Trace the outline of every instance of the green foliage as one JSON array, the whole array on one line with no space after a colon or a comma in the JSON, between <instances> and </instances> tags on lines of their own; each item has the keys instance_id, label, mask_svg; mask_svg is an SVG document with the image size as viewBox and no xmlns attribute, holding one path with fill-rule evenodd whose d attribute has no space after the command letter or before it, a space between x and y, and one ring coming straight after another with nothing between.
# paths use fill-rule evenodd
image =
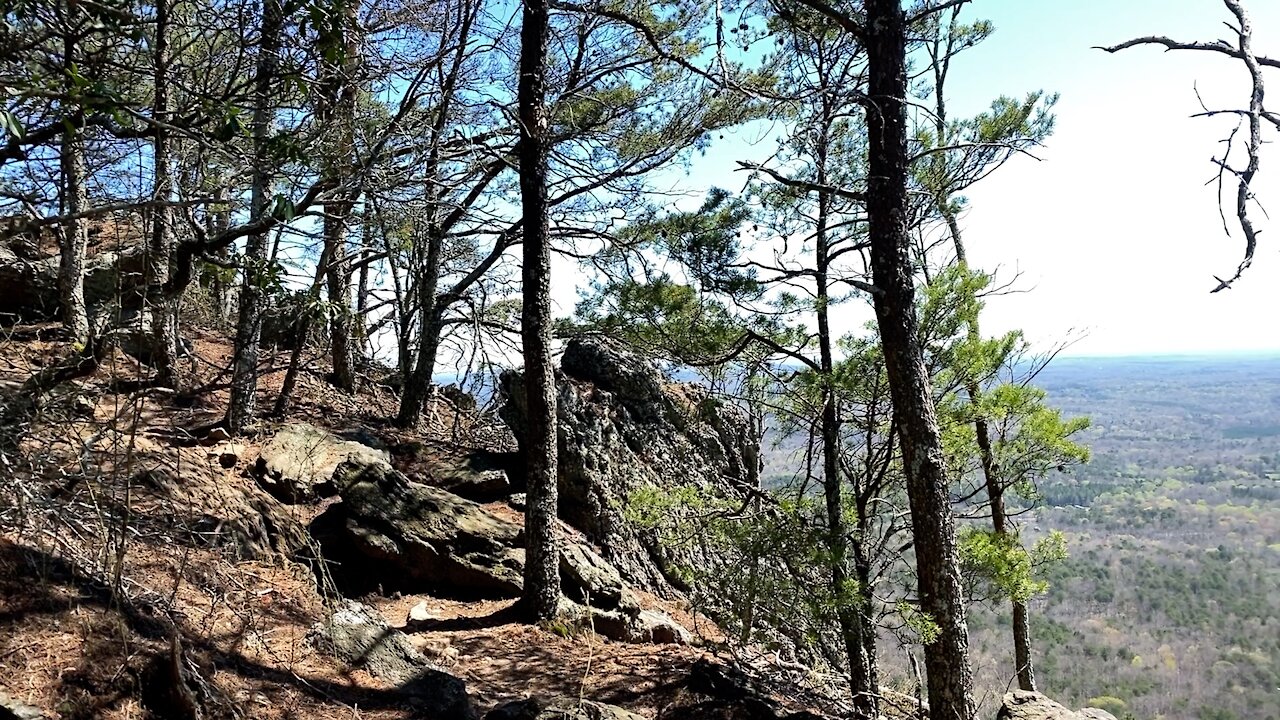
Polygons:
<instances>
[{"instance_id":1,"label":"green foliage","mask_svg":"<svg viewBox=\"0 0 1280 720\"><path fill-rule=\"evenodd\" d=\"M742 327L723 304L696 292L693 287L676 283L665 274L646 284L627 280L610 283L600 288L598 293L581 301L577 308L578 323L562 326L566 332L587 330L602 333L657 354L690 362L697 362L723 355L742 334Z\"/></svg>"},{"instance_id":2,"label":"green foliage","mask_svg":"<svg viewBox=\"0 0 1280 720\"><path fill-rule=\"evenodd\" d=\"M940 629L934 620L919 610L916 606L905 601L900 601L896 607L896 612L903 620L907 628L913 632L917 643L926 646L936 640Z\"/></svg>"},{"instance_id":3,"label":"green foliage","mask_svg":"<svg viewBox=\"0 0 1280 720\"><path fill-rule=\"evenodd\" d=\"M1120 699L1109 695L1103 695L1089 698L1085 706L1103 710L1112 714L1119 718L1123 717L1129 713L1129 707L1127 703Z\"/></svg>"},{"instance_id":4,"label":"green foliage","mask_svg":"<svg viewBox=\"0 0 1280 720\"><path fill-rule=\"evenodd\" d=\"M1037 568L1066 558L1066 541L1062 533L1054 532L1039 540L1029 552L1016 534L995 532L988 529L969 526L961 531L959 539L961 561L967 571L984 579L1003 597L1015 602L1024 603L1048 590L1048 583L1036 575Z\"/></svg>"}]
</instances>

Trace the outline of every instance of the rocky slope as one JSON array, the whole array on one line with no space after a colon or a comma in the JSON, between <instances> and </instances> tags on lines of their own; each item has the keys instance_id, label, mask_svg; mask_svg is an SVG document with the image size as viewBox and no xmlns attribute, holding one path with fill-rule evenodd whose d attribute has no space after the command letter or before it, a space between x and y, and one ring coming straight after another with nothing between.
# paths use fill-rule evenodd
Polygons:
<instances>
[{"instance_id":1,"label":"rocky slope","mask_svg":"<svg viewBox=\"0 0 1280 720\"><path fill-rule=\"evenodd\" d=\"M667 382L652 364L602 339L572 339L565 345L561 370L557 372L561 517L599 543L605 557L617 567L628 581L667 597L688 589L678 567L701 562L697 556L662 545L655 534L627 519L627 507L638 489L665 490L691 485L726 496L738 496L759 486L759 446L744 411L715 399L698 385ZM510 372L502 375L503 408L499 411L519 440L525 424L520 373Z\"/></svg>"},{"instance_id":2,"label":"rocky slope","mask_svg":"<svg viewBox=\"0 0 1280 720\"><path fill-rule=\"evenodd\" d=\"M456 402L431 409L435 424L410 434L388 428L395 396L371 385L353 397L332 391L316 373L303 375L293 415L233 441L203 434L226 402L220 389L178 396L146 388L147 368L128 356L112 356L91 375L41 398L31 425L1 445L6 476L0 486L0 718L347 719L775 720L843 717L841 699L790 666L734 661L717 629L682 601L678 565L698 561L695 550L673 550L628 519L627 505L638 488L667 489L692 483L731 498L756 486L757 457L746 417L696 388L668 383L646 362L600 342L576 341L567 346L560 376L563 620L543 626L527 626L514 612L524 558L520 461L507 430ZM69 349L50 329L17 329L0 340L0 387L7 392ZM195 333L194 353L201 366L191 385L213 387L229 351L218 335ZM1073 715L1026 715L1044 704L1015 698L1009 720L1077 720ZM504 414L519 437L518 375L507 375ZM263 378L264 401L279 387L278 371Z\"/></svg>"}]
</instances>

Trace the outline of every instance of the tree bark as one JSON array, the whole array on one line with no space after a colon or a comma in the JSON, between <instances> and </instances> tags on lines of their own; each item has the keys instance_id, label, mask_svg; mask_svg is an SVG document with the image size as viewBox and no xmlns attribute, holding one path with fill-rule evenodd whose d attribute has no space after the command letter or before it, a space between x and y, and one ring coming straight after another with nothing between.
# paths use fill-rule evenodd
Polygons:
<instances>
[{"instance_id":1,"label":"tree bark","mask_svg":"<svg viewBox=\"0 0 1280 720\"><path fill-rule=\"evenodd\" d=\"M234 434L242 432L253 416L255 410L259 353L264 293L265 270L268 262L266 232L258 232L247 236L234 354L234 365L230 400L226 421L229 430ZM255 157L251 193L251 216L256 219L267 213L271 187L268 146L273 110L271 103L271 88L277 68L281 28L283 22L281 0L263 0L261 26L261 40L255 80L255 106L252 124Z\"/></svg>"},{"instance_id":2,"label":"tree bark","mask_svg":"<svg viewBox=\"0 0 1280 720\"><path fill-rule=\"evenodd\" d=\"M901 0L866 0L865 39L868 56L869 90L867 119L869 142L868 208L875 308L902 449L914 539L920 610L936 627L936 636L924 647L931 720L971 720L975 716L964 597L941 435L917 329L913 267L907 226L906 23Z\"/></svg>"},{"instance_id":3,"label":"tree bark","mask_svg":"<svg viewBox=\"0 0 1280 720\"><path fill-rule=\"evenodd\" d=\"M59 239L60 251L59 282L61 318L73 341L87 347L91 337L83 283L84 266L87 249L87 222L80 215L88 210L88 199L84 183L85 173L85 152L83 128L69 119L63 132L60 162L62 178L63 213L71 217L63 224ZM72 69L78 64L77 28L74 19L68 16L64 39L64 70L67 74L65 88L68 104L75 89L71 76ZM75 11L66 6L68 14Z\"/></svg>"},{"instance_id":4,"label":"tree bark","mask_svg":"<svg viewBox=\"0 0 1280 720\"><path fill-rule=\"evenodd\" d=\"M522 601L527 612L536 620L552 619L557 613L560 591L558 540L556 530L557 506L557 400L551 349L550 251L546 161L548 121L545 108L545 72L548 31L548 0L523 0L520 69L518 93L520 136L518 150L523 218L523 286L522 335L528 424L526 440L527 484L526 532L527 548Z\"/></svg>"},{"instance_id":5,"label":"tree bark","mask_svg":"<svg viewBox=\"0 0 1280 720\"><path fill-rule=\"evenodd\" d=\"M156 121L153 131L154 193L153 224L147 259L147 294L150 313L153 350L157 382L162 386L176 388L177 336L177 312L178 298L168 299L162 291L169 278L173 246L172 211L166 203L173 197L175 184L171 164L171 147L167 123L169 111L169 48L170 0L156 0L156 21L154 55L154 85L153 116Z\"/></svg>"},{"instance_id":6,"label":"tree bark","mask_svg":"<svg viewBox=\"0 0 1280 720\"><path fill-rule=\"evenodd\" d=\"M329 305L331 356L334 386L351 393L355 386L350 277L346 238L349 217L354 205L354 191L344 188L335 199L324 204L324 246L330 260L325 270ZM331 39L341 54L342 63L329 63L329 96L326 101L328 120L334 133L327 171L337 186L353 168L356 78L359 65L358 20L358 2L349 1L344 3L342 14L333 20L336 26Z\"/></svg>"},{"instance_id":7,"label":"tree bark","mask_svg":"<svg viewBox=\"0 0 1280 720\"><path fill-rule=\"evenodd\" d=\"M878 683L868 663L860 606L864 599L864 588L849 578L848 526L845 522L842 483L839 466L840 424L833 375L834 364L829 313L829 242L828 223L830 208L830 193L819 192L815 234L817 318L822 389L822 411L820 428L822 444L822 478L827 520L827 540L831 587L847 660L851 695L856 718L878 718ZM824 113L816 150L817 170L816 180L820 186L827 186L828 136L831 118L825 93L823 97Z\"/></svg>"}]
</instances>

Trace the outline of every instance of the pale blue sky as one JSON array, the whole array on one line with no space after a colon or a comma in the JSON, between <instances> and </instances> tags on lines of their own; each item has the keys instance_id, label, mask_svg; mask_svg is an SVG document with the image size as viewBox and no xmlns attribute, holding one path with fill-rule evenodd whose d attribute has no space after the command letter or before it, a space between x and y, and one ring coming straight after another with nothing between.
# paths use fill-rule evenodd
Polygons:
<instances>
[{"instance_id":1,"label":"pale blue sky","mask_svg":"<svg viewBox=\"0 0 1280 720\"><path fill-rule=\"evenodd\" d=\"M971 256L981 267L1019 273L1025 293L992 299L985 327L991 332L1018 327L1039 343L1052 343L1074 330L1087 332L1070 353L1092 355L1280 350L1280 216L1273 223L1255 211L1263 239L1253 267L1232 290L1210 296L1214 274L1229 276L1239 259L1243 241L1224 237L1213 190L1202 185L1214 174L1209 160L1235 121L1226 118L1190 119L1199 109L1193 83L1210 107L1242 107L1247 101L1244 67L1218 55L1136 48L1112 56L1090 47L1155 33L1183 40L1212 40L1229 35L1222 22L1230 17L1220 0L975 0L965 15L993 20L997 33L957 62L950 81L952 115L976 113L999 94L1019 95L1037 89L1060 93L1057 130L1039 154L1043 161L1018 159L969 192L972 204L963 221ZM769 148L732 136L695 161L681 188L699 196L710 183L738 190L743 182L734 160L760 158ZM1257 53L1280 57L1280 1L1251 0ZM1266 208L1280 215L1280 147L1266 147L1256 189ZM574 293L564 272L556 293L563 311L570 310ZM1280 108L1280 71L1269 74L1275 106ZM843 324L853 329L867 316L851 308Z\"/></svg>"}]
</instances>

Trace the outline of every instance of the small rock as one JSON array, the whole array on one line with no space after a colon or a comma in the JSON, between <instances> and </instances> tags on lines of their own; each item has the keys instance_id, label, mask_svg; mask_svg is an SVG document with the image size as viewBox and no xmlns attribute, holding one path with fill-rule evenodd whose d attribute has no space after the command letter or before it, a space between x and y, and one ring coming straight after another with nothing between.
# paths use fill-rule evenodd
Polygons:
<instances>
[{"instance_id":1,"label":"small rock","mask_svg":"<svg viewBox=\"0 0 1280 720\"><path fill-rule=\"evenodd\" d=\"M407 618L409 622L425 622L435 618L425 601L421 601L412 607L409 612Z\"/></svg>"},{"instance_id":2,"label":"small rock","mask_svg":"<svg viewBox=\"0 0 1280 720\"><path fill-rule=\"evenodd\" d=\"M515 510L523 512L527 509L527 497L526 493L515 493L510 495L507 501L508 505Z\"/></svg>"},{"instance_id":3,"label":"small rock","mask_svg":"<svg viewBox=\"0 0 1280 720\"><path fill-rule=\"evenodd\" d=\"M224 427L219 425L210 429L200 440L201 444L208 446L212 446L225 441L229 440L231 436L228 430Z\"/></svg>"},{"instance_id":4,"label":"small rock","mask_svg":"<svg viewBox=\"0 0 1280 720\"><path fill-rule=\"evenodd\" d=\"M244 453L244 445L237 443L229 443L222 446L213 448L208 454L210 458L216 458L220 466L225 469L230 469L235 467Z\"/></svg>"},{"instance_id":5,"label":"small rock","mask_svg":"<svg viewBox=\"0 0 1280 720\"><path fill-rule=\"evenodd\" d=\"M424 711L426 717L457 718L461 720L474 717L474 711L463 680L439 668L415 648L407 635L391 628L376 610L366 605L348 600L339 605L329 618L313 626L308 637L314 646L350 666L362 667L375 676L397 686L398 691L408 696Z\"/></svg>"},{"instance_id":6,"label":"small rock","mask_svg":"<svg viewBox=\"0 0 1280 720\"><path fill-rule=\"evenodd\" d=\"M40 710L17 700L0 691L0 720L44 720L47 716Z\"/></svg>"}]
</instances>

